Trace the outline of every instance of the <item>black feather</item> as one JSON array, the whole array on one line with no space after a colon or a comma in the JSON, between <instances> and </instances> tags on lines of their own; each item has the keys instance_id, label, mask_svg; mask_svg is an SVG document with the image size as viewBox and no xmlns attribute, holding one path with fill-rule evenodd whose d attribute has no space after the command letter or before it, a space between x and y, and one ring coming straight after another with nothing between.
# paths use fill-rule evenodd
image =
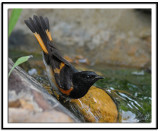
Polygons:
<instances>
[{"instance_id":1,"label":"black feather","mask_svg":"<svg viewBox=\"0 0 160 131\"><path fill-rule=\"evenodd\" d=\"M36 25L35 25L33 20L31 20L33 19L29 17L29 21L32 26L34 27L35 31L36 32L37 32L37 28Z\"/></svg>"},{"instance_id":2,"label":"black feather","mask_svg":"<svg viewBox=\"0 0 160 131\"><path fill-rule=\"evenodd\" d=\"M48 29L48 32L50 30L49 25L49 21L47 17L45 17L44 20Z\"/></svg>"},{"instance_id":3,"label":"black feather","mask_svg":"<svg viewBox=\"0 0 160 131\"><path fill-rule=\"evenodd\" d=\"M43 28L39 18L37 18L39 17L34 15L33 17L33 21L36 28L37 33L40 35L48 51L49 51L48 45L49 46L48 44L49 40L47 35L44 29Z\"/></svg>"},{"instance_id":4,"label":"black feather","mask_svg":"<svg viewBox=\"0 0 160 131\"><path fill-rule=\"evenodd\" d=\"M30 21L28 20L24 20L25 23L32 32L35 33L36 32L34 27Z\"/></svg>"},{"instance_id":5,"label":"black feather","mask_svg":"<svg viewBox=\"0 0 160 131\"><path fill-rule=\"evenodd\" d=\"M43 35L42 31L43 32L41 25L39 21L39 18L38 17L34 15L33 18L34 25L35 25L37 29L37 33L40 34L41 37Z\"/></svg>"},{"instance_id":6,"label":"black feather","mask_svg":"<svg viewBox=\"0 0 160 131\"><path fill-rule=\"evenodd\" d=\"M41 25L44 31L48 30L47 29L46 23L45 22L42 16L40 16L40 19Z\"/></svg>"}]
</instances>

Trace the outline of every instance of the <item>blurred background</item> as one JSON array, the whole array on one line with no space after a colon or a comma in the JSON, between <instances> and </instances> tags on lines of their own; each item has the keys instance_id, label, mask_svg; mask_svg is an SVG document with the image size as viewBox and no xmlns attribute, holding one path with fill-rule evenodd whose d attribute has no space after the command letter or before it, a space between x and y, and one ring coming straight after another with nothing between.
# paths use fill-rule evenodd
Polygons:
<instances>
[{"instance_id":1,"label":"blurred background","mask_svg":"<svg viewBox=\"0 0 160 131\"><path fill-rule=\"evenodd\" d=\"M8 49L9 57L15 62L19 57L27 55L33 55L33 58L26 63L21 65L25 71L34 76L35 78L46 86L49 86L45 70L42 59L40 46L38 44L35 37L25 24L23 21L34 15L48 17L50 24L50 29L52 36L54 42L63 55L69 59L79 70L93 70L106 77L104 80L98 81L95 85L103 89L113 96L119 106L119 110L121 113L122 122L151 122L151 9L23 9L14 29L9 38ZM12 10L9 10L9 18L11 13Z\"/></svg>"},{"instance_id":2,"label":"blurred background","mask_svg":"<svg viewBox=\"0 0 160 131\"><path fill-rule=\"evenodd\" d=\"M54 41L63 54L73 57L79 55L83 56L89 60L90 65L101 64L116 66L122 66L142 68L146 68L150 67L151 57L151 12L148 10L122 9L83 9L85 10L77 9L55 9L57 10L51 9L42 10L40 9L28 10L24 9L14 29L14 31L11 35L9 41L9 50L18 47L18 51L22 50L33 53L36 52L40 52L41 50L31 32L24 23L24 20L35 15L41 15L49 18L51 32Z\"/></svg>"}]
</instances>

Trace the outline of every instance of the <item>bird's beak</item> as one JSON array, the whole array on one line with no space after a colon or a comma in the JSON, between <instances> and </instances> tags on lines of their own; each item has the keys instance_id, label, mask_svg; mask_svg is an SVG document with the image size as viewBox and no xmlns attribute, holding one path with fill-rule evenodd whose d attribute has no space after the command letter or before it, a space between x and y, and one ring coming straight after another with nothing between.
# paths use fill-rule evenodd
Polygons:
<instances>
[{"instance_id":1,"label":"bird's beak","mask_svg":"<svg viewBox=\"0 0 160 131\"><path fill-rule=\"evenodd\" d=\"M98 75L94 78L99 79L104 79L104 77Z\"/></svg>"}]
</instances>

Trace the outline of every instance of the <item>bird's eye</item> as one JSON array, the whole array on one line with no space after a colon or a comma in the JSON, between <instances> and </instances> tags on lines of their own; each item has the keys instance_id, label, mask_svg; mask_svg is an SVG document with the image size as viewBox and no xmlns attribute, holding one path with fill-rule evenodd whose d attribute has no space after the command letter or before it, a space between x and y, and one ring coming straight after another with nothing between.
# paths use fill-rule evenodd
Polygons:
<instances>
[{"instance_id":1,"label":"bird's eye","mask_svg":"<svg viewBox=\"0 0 160 131\"><path fill-rule=\"evenodd\" d=\"M93 78L93 76L91 75L87 75L86 78Z\"/></svg>"},{"instance_id":2,"label":"bird's eye","mask_svg":"<svg viewBox=\"0 0 160 131\"><path fill-rule=\"evenodd\" d=\"M90 78L90 76L88 75L85 77Z\"/></svg>"}]
</instances>

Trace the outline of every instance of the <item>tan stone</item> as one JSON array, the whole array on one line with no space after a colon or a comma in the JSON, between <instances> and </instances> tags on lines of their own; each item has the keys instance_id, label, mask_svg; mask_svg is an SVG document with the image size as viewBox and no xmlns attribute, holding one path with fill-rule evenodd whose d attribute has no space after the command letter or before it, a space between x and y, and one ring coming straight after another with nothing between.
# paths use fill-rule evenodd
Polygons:
<instances>
[{"instance_id":1,"label":"tan stone","mask_svg":"<svg viewBox=\"0 0 160 131\"><path fill-rule=\"evenodd\" d=\"M75 106L83 115L86 121L91 122L117 122L118 120L118 112L117 107L113 100L112 99L104 90L97 88L94 86L93 85L85 96L79 99L74 99L70 101L75 105Z\"/></svg>"}]
</instances>

